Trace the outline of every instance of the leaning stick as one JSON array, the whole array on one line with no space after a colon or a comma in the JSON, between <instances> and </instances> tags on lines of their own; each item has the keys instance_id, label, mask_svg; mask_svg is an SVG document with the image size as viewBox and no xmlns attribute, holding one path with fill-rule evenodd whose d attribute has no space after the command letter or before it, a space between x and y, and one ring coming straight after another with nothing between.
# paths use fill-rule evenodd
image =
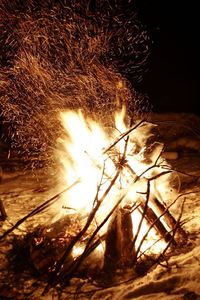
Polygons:
<instances>
[{"instance_id":1,"label":"leaning stick","mask_svg":"<svg viewBox=\"0 0 200 300\"><path fill-rule=\"evenodd\" d=\"M2 234L0 237L0 241L21 225L24 222L29 218L37 214L45 209L55 201L59 198L60 195L64 193L70 189L80 181L78 180L75 182L70 186L65 189L61 192L55 195L51 198L49 199L39 206L22 218L16 222L14 226L13 226Z\"/></svg>"}]
</instances>

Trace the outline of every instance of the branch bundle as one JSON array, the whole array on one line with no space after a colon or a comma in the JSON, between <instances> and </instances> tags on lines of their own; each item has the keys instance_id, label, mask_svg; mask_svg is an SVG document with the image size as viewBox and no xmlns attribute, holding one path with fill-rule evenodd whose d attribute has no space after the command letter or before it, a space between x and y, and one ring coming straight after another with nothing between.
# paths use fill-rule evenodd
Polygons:
<instances>
[{"instance_id":1,"label":"branch bundle","mask_svg":"<svg viewBox=\"0 0 200 300\"><path fill-rule=\"evenodd\" d=\"M160 264L168 249L173 249L186 239L186 235L180 224L183 207L181 205L180 214L177 219L171 214L171 207L179 200L181 196L171 199L166 203L158 189L158 182L165 179L173 172L162 158L162 148L159 144L155 144L145 151L146 157L141 161L149 162L139 176L134 170L134 166L130 164L130 158L144 151L135 147L128 148L132 141L132 133L148 125L142 120L118 137L102 154L106 158L102 170L102 177L99 183L91 212L87 215L82 215L78 212L69 214L51 225L37 228L30 236L30 253L34 264L40 273L48 275L48 283L44 291L44 294L52 287L58 284L68 284L72 277L84 275L94 276L103 272L114 274L117 269L134 268L136 272L140 272L141 263L145 272L154 264ZM101 208L109 199L111 190L117 187L119 191L113 206L101 220L97 222L97 216ZM23 221L47 208L51 203L55 202L59 195L47 201L17 223L3 235L1 239L18 227ZM108 158L113 160L115 165L115 173L111 179L106 172L106 162ZM156 231L156 240L143 250L143 245L148 241L150 230ZM154 246L162 240L165 241L165 247L156 255L151 252ZM124 141L124 148L123 153L119 153L117 146L120 141ZM106 177L109 183L101 196L100 191ZM133 216L136 211L141 215L138 225ZM149 226L140 238L144 222ZM129 176L125 187L122 187L124 176ZM131 190L135 191L135 198L131 195ZM68 190L78 183L80 179L76 181Z\"/></svg>"}]
</instances>

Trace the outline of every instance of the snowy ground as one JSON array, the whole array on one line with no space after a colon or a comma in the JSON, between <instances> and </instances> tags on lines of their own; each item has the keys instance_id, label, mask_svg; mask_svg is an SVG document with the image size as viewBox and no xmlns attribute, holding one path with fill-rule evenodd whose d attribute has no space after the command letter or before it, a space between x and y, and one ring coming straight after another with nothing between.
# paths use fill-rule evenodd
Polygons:
<instances>
[{"instance_id":1,"label":"snowy ground","mask_svg":"<svg viewBox=\"0 0 200 300\"><path fill-rule=\"evenodd\" d=\"M63 294L59 296L56 290L51 290L44 296L41 295L45 284L37 280L37 279L26 266L18 269L7 264L7 255L12 247L11 242L13 234L1 243L0 254L0 299L26 299L35 300L42 299L46 300L51 299L90 299L95 300L99 299L108 300L136 299L141 300L149 299L170 300L191 300L200 299L200 186L200 179L188 176L180 173L181 182L182 182L180 193L186 193L185 197L186 201L182 218L187 220L184 227L188 234L188 240L185 245L180 249L169 259L167 267L159 266L154 268L144 276L132 280L129 272L129 276L124 276L124 282L106 288L89 281L75 278L71 281L71 285L63 290ZM33 209L40 203L52 197L59 189L59 185L55 180L53 176L44 176L41 171L31 174L27 171L7 172L3 171L3 176L0 188L0 197L4 204L8 217L7 221L0 221L0 232L1 234L13 224ZM174 125L172 132L166 126L160 127L161 136L167 144L166 151L177 151L178 155L177 159L171 161L172 166L181 172L197 176L200 176L200 139L198 135L200 120L189 115L187 125L192 126L193 131L186 129L177 130L177 126ZM18 235L28 228L39 223L47 223L52 217L52 212L39 217L27 221L25 225L20 226L20 231L16 230L14 234ZM176 124L183 128L180 124L186 118L177 114L166 117L173 119ZM152 117L154 121L165 120L166 116L157 116Z\"/></svg>"}]
</instances>

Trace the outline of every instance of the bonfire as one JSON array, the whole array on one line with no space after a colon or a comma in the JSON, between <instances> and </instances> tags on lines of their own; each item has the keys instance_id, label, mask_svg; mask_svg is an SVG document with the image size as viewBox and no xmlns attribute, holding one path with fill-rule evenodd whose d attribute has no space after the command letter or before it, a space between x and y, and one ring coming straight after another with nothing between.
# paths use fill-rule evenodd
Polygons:
<instances>
[{"instance_id":1,"label":"bonfire","mask_svg":"<svg viewBox=\"0 0 200 300\"><path fill-rule=\"evenodd\" d=\"M18 222L1 236L1 239L15 229L28 218L42 211L54 203L55 221L46 226L38 226L29 234L30 244L30 256L36 269L47 278L48 283L43 293L45 293L53 286L60 284L68 284L74 276L99 278L103 281L106 273L112 281L116 281L115 274L127 270L132 270L137 275L145 274L154 264L163 264L174 248L186 242L187 236L181 225L181 219L184 201L178 193L179 183L178 175L162 156L164 144L156 141L153 132L155 125L144 120L133 120L127 116L125 106L114 115L115 123L113 127L105 128L79 111L66 111L61 113L60 118L66 133L56 141L58 145L55 153L62 167L62 174L65 184L63 191L37 208ZM175 218L172 212L174 206L179 207L179 217Z\"/></svg>"},{"instance_id":2,"label":"bonfire","mask_svg":"<svg viewBox=\"0 0 200 300\"><path fill-rule=\"evenodd\" d=\"M32 246L31 256L36 267L41 273L47 272L49 278L45 293L50 287L60 283L68 283L73 276L99 276L108 273L112 279L116 271L122 271L132 268L138 275L144 273L155 264L162 264L166 255L176 247L186 241L186 234L181 226L181 219L183 200L181 205L177 191L179 182L178 176L162 156L163 144L153 141L152 129L156 126L143 120L130 120L126 116L126 111L124 106L121 111L115 113L115 127L106 129L102 127L93 120L83 115L81 111L70 111L61 113L61 119L67 134L58 140L58 147L57 155L62 165L67 187L62 194L62 207L58 207L57 221L47 226L37 228L31 239ZM171 212L171 208L178 203L180 207L180 216L176 219ZM130 125L126 125L127 121Z\"/></svg>"},{"instance_id":3,"label":"bonfire","mask_svg":"<svg viewBox=\"0 0 200 300\"><path fill-rule=\"evenodd\" d=\"M129 19L121 15L117 7L111 9L106 0L105 7L100 2L96 13L88 6L72 3L67 6L51 2L52 10L45 4L31 12L24 3L24 10L28 9L28 13L21 12L21 20L16 13L18 10L17 1L13 9L5 0L2 7L4 26L13 17L11 24L4 31L5 68L2 76L3 96L0 106L1 111L3 140L10 146L8 157L14 153L20 154L31 170L41 165L47 174L46 164L55 169L53 185L59 182L59 191L42 203L30 210L26 215L4 230L0 237L0 241L5 242L5 238L16 229L23 230L22 223L42 213L51 212L51 221L31 227L24 235L28 246L26 250L35 269L45 284L43 296L53 287L63 287L69 285L74 278L88 279L103 285L111 286L120 282L126 276L133 279L145 274L155 266L167 266L168 258L187 241L182 218L184 199L180 193L180 182L179 175L166 160L164 154L164 144L157 140L155 133L157 125L148 121L146 110L139 109L144 105L144 98L131 85L125 76L129 71L138 83L144 70L149 53L148 45L149 41L147 32L134 13L130 12ZM1 219L5 221L7 217L7 209L0 200ZM7 52L9 37L17 55ZM128 57L133 57L127 67L121 61ZM9 31L16 26L16 34L10 36ZM117 43L119 47L118 53L114 51ZM131 39L132 46L126 46Z\"/></svg>"}]
</instances>

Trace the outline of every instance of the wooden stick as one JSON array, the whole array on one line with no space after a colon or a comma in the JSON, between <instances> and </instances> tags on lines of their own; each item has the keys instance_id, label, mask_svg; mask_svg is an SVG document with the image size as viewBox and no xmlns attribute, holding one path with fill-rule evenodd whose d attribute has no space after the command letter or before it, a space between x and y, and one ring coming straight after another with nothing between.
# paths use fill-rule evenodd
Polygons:
<instances>
[{"instance_id":1,"label":"wooden stick","mask_svg":"<svg viewBox=\"0 0 200 300\"><path fill-rule=\"evenodd\" d=\"M177 226L177 228L176 232L180 241L182 240L184 241L186 239L187 235L185 231L183 229L180 224L177 224L177 221L172 215L167 208L167 211L166 208L156 197L152 197L151 201L158 209L161 214L163 214L164 211L165 212L163 216L167 224L170 228L175 228L173 227Z\"/></svg>"},{"instance_id":2,"label":"wooden stick","mask_svg":"<svg viewBox=\"0 0 200 300\"><path fill-rule=\"evenodd\" d=\"M133 240L133 226L130 212L118 207L109 224L107 233L106 242L106 247L104 257L104 271L113 271L118 268L122 268L126 266L130 265L131 260L135 253L135 248L131 249Z\"/></svg>"},{"instance_id":3,"label":"wooden stick","mask_svg":"<svg viewBox=\"0 0 200 300\"><path fill-rule=\"evenodd\" d=\"M61 269L62 265L64 267L64 262L69 252L78 240L77 239L77 235L75 238L76 240L74 244L72 240L72 242L66 250L66 251L61 259L61 260L57 262L60 263L59 268L60 269L56 270L58 272L53 273L53 277L51 277L48 283L44 289L42 295L44 295L48 292L50 288L54 286L60 282L66 280L64 281L68 283L71 278L75 272L79 267L84 259L88 254L89 251L90 253L90 246L99 231L108 220L115 211L124 198L126 194L124 194L118 201L111 211L109 213L101 223L92 234L87 243L83 252L83 253L68 267L67 274L65 269L63 267L62 271ZM89 226L91 224L91 220L88 225L88 221L87 221L85 226ZM82 231L86 228L84 227L78 235L83 233ZM79 238L80 240L80 235Z\"/></svg>"},{"instance_id":4,"label":"wooden stick","mask_svg":"<svg viewBox=\"0 0 200 300\"><path fill-rule=\"evenodd\" d=\"M137 128L143 123L144 123L144 120L141 120L141 121L126 131L125 133L121 134L119 138L106 149L104 150L103 154L111 150L117 143L128 135Z\"/></svg>"},{"instance_id":5,"label":"wooden stick","mask_svg":"<svg viewBox=\"0 0 200 300\"><path fill-rule=\"evenodd\" d=\"M61 192L57 194L51 198L46 201L42 204L37 207L25 216L16 222L13 226L3 233L0 237L0 241L2 240L13 231L17 228L24 222L29 218L39 213L48 207L53 203L56 201L57 201L61 194L65 193L67 191L79 182L77 181L70 186L65 189Z\"/></svg>"},{"instance_id":6,"label":"wooden stick","mask_svg":"<svg viewBox=\"0 0 200 300\"><path fill-rule=\"evenodd\" d=\"M160 235L160 236L164 238L166 242L168 242L170 241L172 237L170 233L167 230L162 223L160 219L150 207L148 207L146 208L145 217L146 220L150 225L154 224L153 227L155 227L157 231ZM141 206L143 212L144 210L144 203L141 203ZM173 245L177 245L176 241L174 240L172 241Z\"/></svg>"}]
</instances>

